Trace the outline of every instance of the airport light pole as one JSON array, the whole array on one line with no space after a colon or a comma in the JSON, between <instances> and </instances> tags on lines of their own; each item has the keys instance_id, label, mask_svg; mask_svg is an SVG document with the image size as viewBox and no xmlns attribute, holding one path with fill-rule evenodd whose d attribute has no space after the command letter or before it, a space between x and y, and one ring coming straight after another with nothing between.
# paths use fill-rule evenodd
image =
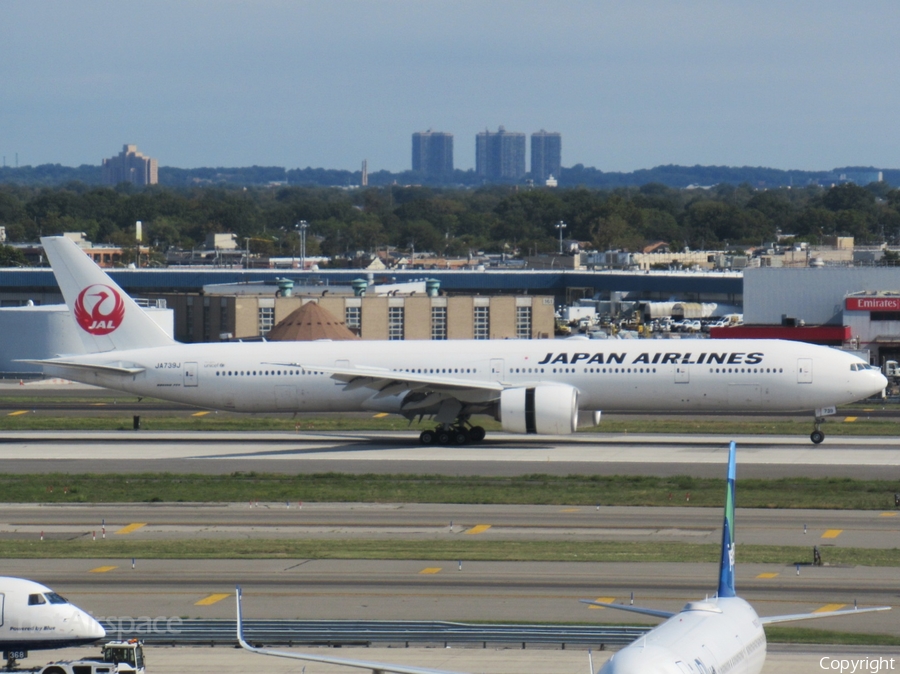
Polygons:
<instances>
[{"instance_id":1,"label":"airport light pole","mask_svg":"<svg viewBox=\"0 0 900 674\"><path fill-rule=\"evenodd\" d=\"M306 232L309 226L308 221L302 220L295 224L298 231L300 240L300 269L305 270L306 244Z\"/></svg>"},{"instance_id":2,"label":"airport light pole","mask_svg":"<svg viewBox=\"0 0 900 674\"><path fill-rule=\"evenodd\" d=\"M567 226L564 221L561 220L553 226L559 231L559 255L563 255L563 231Z\"/></svg>"}]
</instances>

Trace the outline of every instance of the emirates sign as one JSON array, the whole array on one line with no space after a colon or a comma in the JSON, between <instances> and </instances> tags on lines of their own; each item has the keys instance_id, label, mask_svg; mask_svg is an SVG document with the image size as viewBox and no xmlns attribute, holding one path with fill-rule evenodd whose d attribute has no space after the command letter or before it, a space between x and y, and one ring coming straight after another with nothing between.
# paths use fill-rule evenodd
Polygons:
<instances>
[{"instance_id":1,"label":"emirates sign","mask_svg":"<svg viewBox=\"0 0 900 674\"><path fill-rule=\"evenodd\" d=\"M845 301L845 306L846 310L855 311L900 311L900 297L848 297Z\"/></svg>"}]
</instances>

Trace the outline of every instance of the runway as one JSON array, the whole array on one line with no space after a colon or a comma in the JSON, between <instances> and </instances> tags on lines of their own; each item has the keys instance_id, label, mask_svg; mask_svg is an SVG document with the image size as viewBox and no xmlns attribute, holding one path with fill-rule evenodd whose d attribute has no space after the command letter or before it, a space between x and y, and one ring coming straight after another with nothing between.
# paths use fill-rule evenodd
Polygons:
<instances>
[{"instance_id":1,"label":"runway","mask_svg":"<svg viewBox=\"0 0 900 674\"><path fill-rule=\"evenodd\" d=\"M120 504L78 505L6 504L0 512L0 540L37 540L42 533L46 540L87 540L100 535L104 523L110 539L146 540L347 539L390 540L440 540L462 536L467 540L518 541L529 540L670 542L718 545L721 539L722 512L720 508L662 507L593 507L577 506L320 503L293 503L231 504ZM900 511L793 510L737 509L737 544L793 546L808 548L818 545L827 563L829 547L892 549L900 542ZM142 525L124 535L117 534L135 523Z\"/></svg>"},{"instance_id":2,"label":"runway","mask_svg":"<svg viewBox=\"0 0 900 674\"><path fill-rule=\"evenodd\" d=\"M132 570L131 560L102 558L83 560L6 560L4 573L27 576L46 584L97 616L231 618L234 614L233 594L236 583L244 589L244 610L247 618L436 620L506 622L539 622L656 623L652 618L604 609L592 609L577 600L584 598L628 603L633 591L636 604L678 612L686 602L701 599L716 591L718 564L542 562L480 562L454 559L418 561L274 559L264 560L136 560ZM804 568L798 576L792 566L745 564L737 563L737 587L762 616L814 611L830 605L863 606L894 604L900 594L900 578L894 568L850 567ZM826 620L814 626L821 629L900 635L899 610Z\"/></svg>"},{"instance_id":3,"label":"runway","mask_svg":"<svg viewBox=\"0 0 900 674\"><path fill-rule=\"evenodd\" d=\"M758 436L676 435L580 433L571 436L539 437L492 433L484 443L462 446L422 447L414 432L308 432L286 433L230 432L155 432L133 431L87 432L59 431L0 432L0 473L90 472L103 473L153 472L227 474L238 470L295 474L333 471L351 473L403 473L502 476L542 473L558 475L690 475L696 477L720 477L730 439L738 442L742 478L807 477L842 477L866 479L900 479L900 437L831 437L818 447L802 436Z\"/></svg>"}]
</instances>

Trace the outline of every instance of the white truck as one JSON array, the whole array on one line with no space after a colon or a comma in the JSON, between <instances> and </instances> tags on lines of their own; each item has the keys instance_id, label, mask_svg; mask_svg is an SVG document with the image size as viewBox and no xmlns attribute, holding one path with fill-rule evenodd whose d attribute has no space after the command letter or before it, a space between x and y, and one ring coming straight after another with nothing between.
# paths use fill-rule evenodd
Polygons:
<instances>
[{"instance_id":1,"label":"white truck","mask_svg":"<svg viewBox=\"0 0 900 674\"><path fill-rule=\"evenodd\" d=\"M39 670L39 674L145 674L145 662L143 652L143 643L137 640L111 641L103 646L100 658L69 661L62 661L50 663Z\"/></svg>"}]
</instances>

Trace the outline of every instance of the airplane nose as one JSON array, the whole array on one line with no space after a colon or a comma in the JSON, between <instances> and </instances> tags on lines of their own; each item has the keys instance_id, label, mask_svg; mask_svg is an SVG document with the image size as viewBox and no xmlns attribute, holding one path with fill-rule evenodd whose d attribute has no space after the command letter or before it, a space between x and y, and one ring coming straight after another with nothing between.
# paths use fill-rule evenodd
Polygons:
<instances>
[{"instance_id":1,"label":"airplane nose","mask_svg":"<svg viewBox=\"0 0 900 674\"><path fill-rule=\"evenodd\" d=\"M74 628L81 638L90 639L101 639L106 636L106 632L103 626L95 619L84 611L77 610L74 616Z\"/></svg>"},{"instance_id":2,"label":"airplane nose","mask_svg":"<svg viewBox=\"0 0 900 674\"><path fill-rule=\"evenodd\" d=\"M92 623L90 627L91 632L90 636L99 639L106 638L106 632L103 626L97 621L91 617L90 619Z\"/></svg>"}]
</instances>

